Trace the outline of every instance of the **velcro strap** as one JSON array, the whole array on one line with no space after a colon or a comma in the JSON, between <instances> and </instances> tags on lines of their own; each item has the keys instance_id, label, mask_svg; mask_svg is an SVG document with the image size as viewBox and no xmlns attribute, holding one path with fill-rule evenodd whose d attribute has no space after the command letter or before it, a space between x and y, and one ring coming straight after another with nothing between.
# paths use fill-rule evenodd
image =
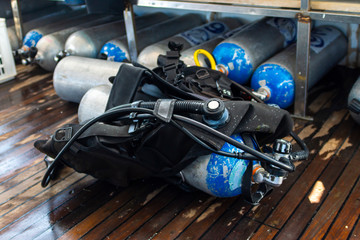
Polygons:
<instances>
[{"instance_id":1,"label":"velcro strap","mask_svg":"<svg viewBox=\"0 0 360 240\"><path fill-rule=\"evenodd\" d=\"M174 99L158 99L155 105L154 111L154 115L158 118L166 122L170 122L174 109L175 104L176 100Z\"/></svg>"}]
</instances>

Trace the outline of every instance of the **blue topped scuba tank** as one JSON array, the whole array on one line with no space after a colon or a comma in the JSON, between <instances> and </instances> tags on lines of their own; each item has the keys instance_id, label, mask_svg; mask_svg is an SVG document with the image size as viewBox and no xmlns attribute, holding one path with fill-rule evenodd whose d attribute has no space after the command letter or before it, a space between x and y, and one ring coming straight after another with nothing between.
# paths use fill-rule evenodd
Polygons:
<instances>
[{"instance_id":1,"label":"blue topped scuba tank","mask_svg":"<svg viewBox=\"0 0 360 240\"><path fill-rule=\"evenodd\" d=\"M242 184L243 176L249 164L249 160L244 160L230 157L226 157L213 153L209 155L201 156L184 169L181 172L184 178L185 182L209 194L219 197L231 197L239 195L242 193ZM229 152L244 152L229 143L225 143L221 149L222 151ZM230 136L237 141L243 143L243 139L238 133Z\"/></svg>"},{"instance_id":2,"label":"blue topped scuba tank","mask_svg":"<svg viewBox=\"0 0 360 240\"><path fill-rule=\"evenodd\" d=\"M270 57L296 40L296 22L294 19L280 18L264 18L264 19L251 23L246 26L238 33L222 42L214 49L213 54L217 64L217 68L228 76L232 80L240 84L246 84L251 76L251 75L258 65Z\"/></svg>"},{"instance_id":3,"label":"blue topped scuba tank","mask_svg":"<svg viewBox=\"0 0 360 240\"><path fill-rule=\"evenodd\" d=\"M286 108L293 104L295 93L295 79L296 75L295 71L296 63L296 44L294 44L289 47L268 60L259 66L255 71L251 79L251 86L253 89L266 96L265 103L277 104L280 108ZM310 57L308 88L310 88L317 82L333 67L346 55L347 49L347 42L346 38L339 30L334 27L328 26L321 26L313 30L311 34Z\"/></svg>"},{"instance_id":4,"label":"blue topped scuba tank","mask_svg":"<svg viewBox=\"0 0 360 240\"><path fill-rule=\"evenodd\" d=\"M261 184L262 189L265 185L273 187L279 187L287 176L287 172L271 164L263 164L258 160L246 160L238 158L224 156L214 153L208 155L199 157L179 173L185 183L216 197L233 197L242 194L249 195L252 184ZM267 153L273 156L276 160L281 162L282 158L291 159L292 144L284 139L277 139L273 144L273 149ZM228 153L243 153L244 151L226 142L220 150ZM230 137L241 144L245 144L244 137L239 134L235 134ZM251 140L252 149L259 150L254 138L247 136L249 142ZM262 190L264 194L268 191Z\"/></svg>"}]
</instances>

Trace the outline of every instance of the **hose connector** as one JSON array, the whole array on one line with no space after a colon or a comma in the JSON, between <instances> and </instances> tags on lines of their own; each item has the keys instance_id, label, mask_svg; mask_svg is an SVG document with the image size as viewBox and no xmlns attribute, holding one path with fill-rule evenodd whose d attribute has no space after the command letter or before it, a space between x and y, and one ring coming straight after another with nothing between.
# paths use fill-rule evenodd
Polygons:
<instances>
[{"instance_id":1,"label":"hose connector","mask_svg":"<svg viewBox=\"0 0 360 240\"><path fill-rule=\"evenodd\" d=\"M229 118L229 113L225 106L224 102L220 100L215 98L211 98L211 99L206 100L203 107L204 113L203 119L205 123L215 129L220 127L224 125L228 122Z\"/></svg>"}]
</instances>

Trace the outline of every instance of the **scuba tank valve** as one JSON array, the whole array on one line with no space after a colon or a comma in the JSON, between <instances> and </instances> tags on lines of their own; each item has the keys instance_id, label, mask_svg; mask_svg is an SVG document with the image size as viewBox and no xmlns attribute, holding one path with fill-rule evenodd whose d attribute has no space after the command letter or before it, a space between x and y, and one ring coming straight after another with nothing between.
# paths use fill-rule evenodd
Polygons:
<instances>
[{"instance_id":1,"label":"scuba tank valve","mask_svg":"<svg viewBox=\"0 0 360 240\"><path fill-rule=\"evenodd\" d=\"M288 172L272 164L268 164L264 169L261 165L254 165L253 170L253 181L257 183L265 183L271 186L275 187L279 187L282 183L284 179L286 179ZM284 161L283 159L291 160L292 158L291 154L292 146L290 142L283 139L276 139L273 145L273 153L274 159L280 161Z\"/></svg>"}]
</instances>

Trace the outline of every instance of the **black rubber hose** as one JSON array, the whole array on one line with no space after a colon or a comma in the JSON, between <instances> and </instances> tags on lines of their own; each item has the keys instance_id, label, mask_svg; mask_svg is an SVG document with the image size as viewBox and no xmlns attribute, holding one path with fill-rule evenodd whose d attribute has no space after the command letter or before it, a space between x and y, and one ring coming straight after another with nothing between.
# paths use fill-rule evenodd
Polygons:
<instances>
[{"instance_id":1,"label":"black rubber hose","mask_svg":"<svg viewBox=\"0 0 360 240\"><path fill-rule=\"evenodd\" d=\"M222 116L225 109L224 105L222 101L214 98L215 99L209 99L205 101L192 100L176 101L174 107L174 112L177 113L182 113L184 112L189 113L198 114L202 115L211 119L218 118ZM131 104L127 104L119 106L113 108L108 110L108 111L112 111L126 107L139 107L153 110L155 108L156 102L140 102L142 101ZM213 111L208 111L205 106L209 101L218 101L220 106L217 110Z\"/></svg>"},{"instance_id":2,"label":"black rubber hose","mask_svg":"<svg viewBox=\"0 0 360 240\"><path fill-rule=\"evenodd\" d=\"M292 131L291 130L290 134L296 142L303 150L301 151L294 152L290 155L292 156L294 161L305 160L307 159L309 155L309 151L304 141L300 139L300 137Z\"/></svg>"},{"instance_id":3,"label":"black rubber hose","mask_svg":"<svg viewBox=\"0 0 360 240\"><path fill-rule=\"evenodd\" d=\"M257 157L254 156L250 154L248 154L244 152L229 152L219 151L210 147L204 142L191 133L191 132L176 122L172 120L171 121L170 123L172 124L197 143L206 149L212 151L213 153L227 157L235 158L239 159L250 160L257 160Z\"/></svg>"},{"instance_id":4,"label":"black rubber hose","mask_svg":"<svg viewBox=\"0 0 360 240\"><path fill-rule=\"evenodd\" d=\"M295 166L293 165L289 165L278 161L246 145L241 143L214 129L206 125L189 118L179 115L174 114L173 119L178 120L194 126L199 128L210 133L216 137L217 137L229 143L238 148L255 156L261 161L265 161L278 167L289 172L291 172L295 171Z\"/></svg>"},{"instance_id":5,"label":"black rubber hose","mask_svg":"<svg viewBox=\"0 0 360 240\"><path fill-rule=\"evenodd\" d=\"M202 101L190 101L184 100L186 101L177 101L175 102L174 111L177 112L185 112L198 114L202 114L206 113L203 111L204 106L204 102ZM141 102L139 106L143 108L152 109L154 109L156 102Z\"/></svg>"}]
</instances>

